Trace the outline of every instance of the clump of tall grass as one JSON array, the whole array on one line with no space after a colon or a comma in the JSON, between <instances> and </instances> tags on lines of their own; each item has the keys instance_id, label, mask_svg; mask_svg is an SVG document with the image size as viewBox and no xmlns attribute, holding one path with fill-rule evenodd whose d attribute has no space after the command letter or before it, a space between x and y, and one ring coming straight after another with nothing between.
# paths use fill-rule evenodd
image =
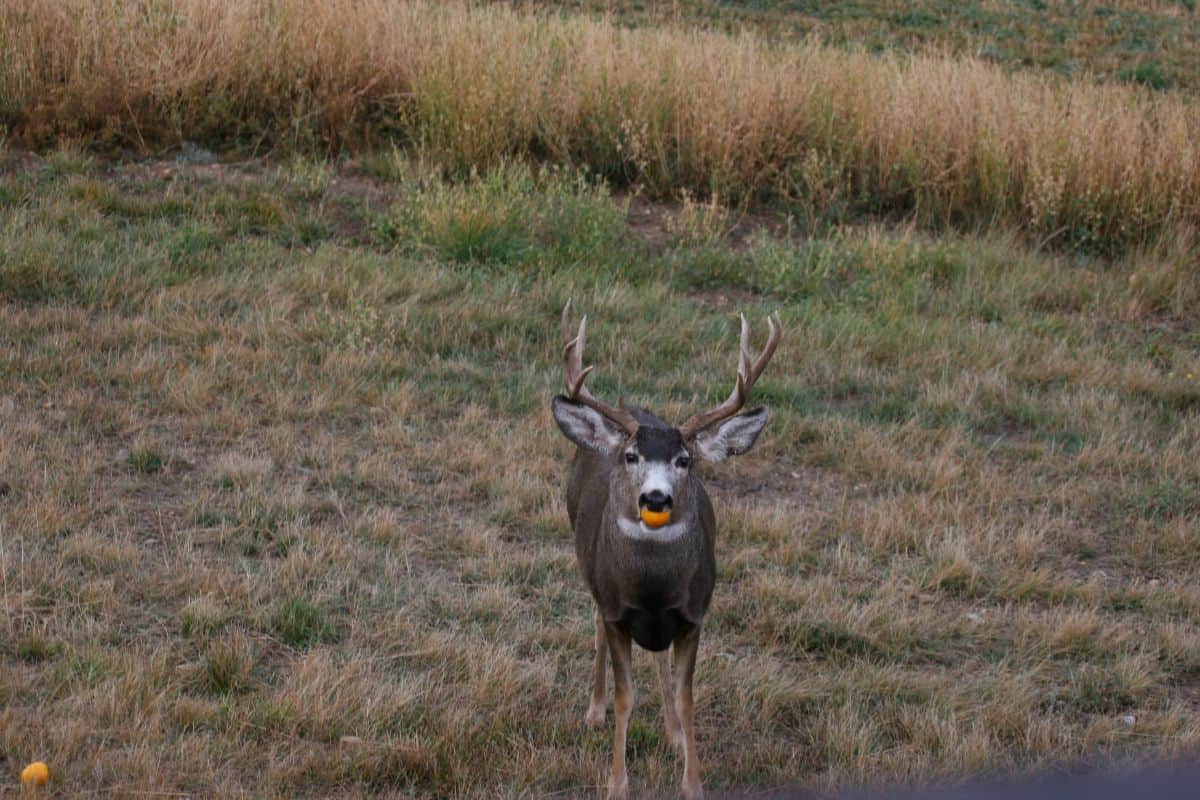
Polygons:
<instances>
[{"instance_id":1,"label":"clump of tall grass","mask_svg":"<svg viewBox=\"0 0 1200 800\"><path fill-rule=\"evenodd\" d=\"M975 59L935 56L875 56L807 43L786 44L680 28L627 31L605 21L451 2L344 0L19 0L0 7L0 122L17 142L42 143L67 137L139 146L197 138L251 146L263 141L335 148L389 138L418 145L454 169L485 168L517 156L568 162L660 195L718 196L732 203L778 201L814 220L837 221L864 215L912 218L929 227L979 228L996 224L1023 228L1036 239L1112 252L1192 231L1200 221L1200 108L1173 95L1024 74L1010 75Z\"/></svg>"},{"instance_id":2,"label":"clump of tall grass","mask_svg":"<svg viewBox=\"0 0 1200 800\"><path fill-rule=\"evenodd\" d=\"M537 169L525 163L503 163L483 175L473 173L458 181L448 181L436 173L424 176L396 175L406 189L397 203L375 224L374 236L380 243L408 250L425 249L448 261L497 266L526 264L535 261L561 266L586 261L602 251L611 262L625 267L636 258L638 250L630 245L626 224L627 203L614 203L607 192L579 172L552 167Z\"/></svg>"}]
</instances>

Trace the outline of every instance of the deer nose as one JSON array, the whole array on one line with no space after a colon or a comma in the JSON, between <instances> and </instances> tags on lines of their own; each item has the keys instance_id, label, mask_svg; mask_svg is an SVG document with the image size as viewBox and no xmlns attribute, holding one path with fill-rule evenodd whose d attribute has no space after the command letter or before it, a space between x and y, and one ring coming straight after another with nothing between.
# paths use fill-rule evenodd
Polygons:
<instances>
[{"instance_id":1,"label":"deer nose","mask_svg":"<svg viewBox=\"0 0 1200 800\"><path fill-rule=\"evenodd\" d=\"M650 510L655 512L662 511L671 505L672 501L671 497L661 491L656 489L648 493L641 494L639 498L639 505Z\"/></svg>"}]
</instances>

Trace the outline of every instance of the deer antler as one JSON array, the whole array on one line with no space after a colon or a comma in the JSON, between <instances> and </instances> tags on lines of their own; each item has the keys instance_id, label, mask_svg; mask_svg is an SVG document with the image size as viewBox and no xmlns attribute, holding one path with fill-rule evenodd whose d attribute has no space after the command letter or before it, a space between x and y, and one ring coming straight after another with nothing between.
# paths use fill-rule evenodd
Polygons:
<instances>
[{"instance_id":1,"label":"deer antler","mask_svg":"<svg viewBox=\"0 0 1200 800\"><path fill-rule=\"evenodd\" d=\"M752 362L749 346L749 324L743 315L739 315L741 322L739 360L735 385L729 398L719 406L710 411L693 415L680 426L679 430L684 439L688 439L699 431L717 422L737 414L744 406L748 392L757 380L772 357L780 340L781 324L777 313L768 317L769 329L768 341L758 359Z\"/></svg>"},{"instance_id":2,"label":"deer antler","mask_svg":"<svg viewBox=\"0 0 1200 800\"><path fill-rule=\"evenodd\" d=\"M624 407L612 407L600 401L592 395L584 382L595 366L583 367L582 357L585 344L587 317L583 315L576 335L572 337L570 325L570 300L563 309L561 323L564 345L563 349L564 375L567 397L593 409L624 428L630 435L634 435L638 428L638 423L630 412Z\"/></svg>"}]
</instances>

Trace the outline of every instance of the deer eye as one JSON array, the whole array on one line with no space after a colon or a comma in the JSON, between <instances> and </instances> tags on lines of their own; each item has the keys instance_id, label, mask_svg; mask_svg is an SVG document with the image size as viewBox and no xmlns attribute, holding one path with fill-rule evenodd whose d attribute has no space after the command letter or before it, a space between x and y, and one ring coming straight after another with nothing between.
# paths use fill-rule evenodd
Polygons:
<instances>
[{"instance_id":1,"label":"deer eye","mask_svg":"<svg viewBox=\"0 0 1200 800\"><path fill-rule=\"evenodd\" d=\"M686 469L690 467L691 463L691 458L687 456L681 456L675 461L676 466L682 469Z\"/></svg>"},{"instance_id":2,"label":"deer eye","mask_svg":"<svg viewBox=\"0 0 1200 800\"><path fill-rule=\"evenodd\" d=\"M639 458L638 454L631 452L625 452L625 460L627 464L635 464L638 462Z\"/></svg>"}]
</instances>

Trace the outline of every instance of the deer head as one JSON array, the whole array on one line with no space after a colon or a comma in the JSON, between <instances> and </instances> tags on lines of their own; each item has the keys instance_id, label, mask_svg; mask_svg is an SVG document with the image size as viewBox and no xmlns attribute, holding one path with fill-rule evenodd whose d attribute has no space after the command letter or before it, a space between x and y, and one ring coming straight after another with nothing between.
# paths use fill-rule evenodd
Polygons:
<instances>
[{"instance_id":1,"label":"deer head","mask_svg":"<svg viewBox=\"0 0 1200 800\"><path fill-rule=\"evenodd\" d=\"M610 473L610 502L619 502L618 513L626 520L653 530L677 519L679 510L686 507L690 471L696 458L715 462L750 451L767 421L768 410L761 406L741 414L749 391L772 358L781 336L777 317L770 317L768 341L756 360L749 350L750 328L742 315L739 360L733 389L726 401L710 411L695 414L677 427L670 427L646 410L607 405L593 396L584 383L594 367L583 367L583 352L586 340L587 318L583 317L575 334L571 334L569 302L562 314L564 378L567 392L553 399L553 414L564 435L579 447L613 458L617 463Z\"/></svg>"}]
</instances>

